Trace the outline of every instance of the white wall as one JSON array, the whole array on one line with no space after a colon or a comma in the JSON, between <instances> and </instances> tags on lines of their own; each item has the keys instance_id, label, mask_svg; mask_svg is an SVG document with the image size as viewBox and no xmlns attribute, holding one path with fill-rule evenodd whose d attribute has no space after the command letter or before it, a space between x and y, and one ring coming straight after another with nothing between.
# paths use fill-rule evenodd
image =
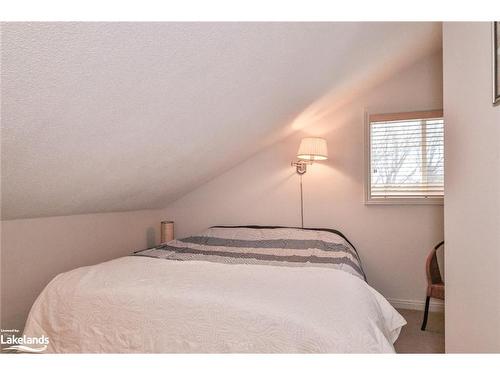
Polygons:
<instances>
[{"instance_id":1,"label":"white wall","mask_svg":"<svg viewBox=\"0 0 500 375\"><path fill-rule=\"evenodd\" d=\"M439 22L250 22L207 22L203 23L165 22L2 22L1 124L2 128L2 219L9 219L160 208L284 136L283 124L301 108L329 88L357 83L360 78L384 70L392 71L441 45L441 26Z\"/></svg>"},{"instance_id":2,"label":"white wall","mask_svg":"<svg viewBox=\"0 0 500 375\"><path fill-rule=\"evenodd\" d=\"M491 23L445 23L443 28L444 70L444 105L446 126L445 141L445 230L446 252L445 260L446 274L446 352L500 352L500 106L492 107Z\"/></svg>"},{"instance_id":3,"label":"white wall","mask_svg":"<svg viewBox=\"0 0 500 375\"><path fill-rule=\"evenodd\" d=\"M389 205L365 206L363 193L364 161L364 110L377 113L423 110L442 108L442 74L441 51L425 58L366 93L354 93L348 102L323 98L314 103L295 119L291 125L296 131L293 135L269 148L169 205L164 211L164 216L176 221L176 236L180 237L197 232L215 224L259 224L299 226L299 178L290 164L296 153L301 137L307 134L319 135L327 138L330 156L329 161L313 165L304 177L305 226L337 228L346 234L359 250L370 283L388 298L421 302L425 297L426 287L424 265L429 249L443 238L443 207L424 205Z\"/></svg>"},{"instance_id":4,"label":"white wall","mask_svg":"<svg viewBox=\"0 0 500 375\"><path fill-rule=\"evenodd\" d=\"M93 264L129 254L134 250L145 248L159 242L160 218L158 210L52 217L1 221L1 329L17 329L22 330L30 308L37 296L51 279L58 274L74 268Z\"/></svg>"}]
</instances>

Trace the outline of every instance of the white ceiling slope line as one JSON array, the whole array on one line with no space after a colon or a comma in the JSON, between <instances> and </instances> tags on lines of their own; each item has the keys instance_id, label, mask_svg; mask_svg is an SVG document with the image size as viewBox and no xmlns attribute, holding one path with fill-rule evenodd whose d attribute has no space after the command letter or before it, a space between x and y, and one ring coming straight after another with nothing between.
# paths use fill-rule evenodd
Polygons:
<instances>
[{"instance_id":1,"label":"white ceiling slope line","mask_svg":"<svg viewBox=\"0 0 500 375\"><path fill-rule=\"evenodd\" d=\"M16 23L2 25L1 115L2 219L8 219L159 208L164 206L306 124L301 114L314 102L328 93L341 100L441 46L441 25L437 23L96 23Z\"/></svg>"}]
</instances>

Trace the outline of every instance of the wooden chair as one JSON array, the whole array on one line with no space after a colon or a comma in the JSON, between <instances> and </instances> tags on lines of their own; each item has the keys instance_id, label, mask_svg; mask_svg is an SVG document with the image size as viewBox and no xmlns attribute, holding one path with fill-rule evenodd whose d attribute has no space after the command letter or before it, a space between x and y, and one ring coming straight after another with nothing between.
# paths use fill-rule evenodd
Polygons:
<instances>
[{"instance_id":1,"label":"wooden chair","mask_svg":"<svg viewBox=\"0 0 500 375\"><path fill-rule=\"evenodd\" d=\"M444 245L444 241L442 241L432 249L426 260L426 270L428 286L427 289L427 295L426 299L424 316L421 328L423 332L426 328L428 316L430 299L431 297L443 300L445 299L445 291L444 282L441 275L438 264L437 257L436 253L439 248Z\"/></svg>"}]
</instances>

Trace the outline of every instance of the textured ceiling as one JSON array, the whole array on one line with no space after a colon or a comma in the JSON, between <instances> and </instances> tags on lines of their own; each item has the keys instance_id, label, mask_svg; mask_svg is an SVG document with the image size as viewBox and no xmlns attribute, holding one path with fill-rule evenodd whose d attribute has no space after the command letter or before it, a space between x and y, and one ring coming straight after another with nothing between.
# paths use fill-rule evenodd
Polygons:
<instances>
[{"instance_id":1,"label":"textured ceiling","mask_svg":"<svg viewBox=\"0 0 500 375\"><path fill-rule=\"evenodd\" d=\"M330 90L352 84L359 77L409 62L441 46L441 27L439 23L3 23L2 27L1 88L2 100L1 115L2 219L116 211L163 207L169 202L247 158L259 150L289 133L291 123L309 104Z\"/></svg>"}]
</instances>

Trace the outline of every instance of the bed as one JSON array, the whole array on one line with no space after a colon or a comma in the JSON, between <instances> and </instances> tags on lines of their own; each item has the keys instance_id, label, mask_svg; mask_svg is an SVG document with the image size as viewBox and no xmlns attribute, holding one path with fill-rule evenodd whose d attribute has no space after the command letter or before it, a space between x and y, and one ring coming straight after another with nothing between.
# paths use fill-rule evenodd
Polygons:
<instances>
[{"instance_id":1,"label":"bed","mask_svg":"<svg viewBox=\"0 0 500 375\"><path fill-rule=\"evenodd\" d=\"M243 227L213 227L197 236L171 241L160 246L96 265L76 269L56 276L46 287L34 303L27 321L24 334L33 337L44 335L50 339L46 352L53 353L390 353L405 321L386 299L368 284L357 251L342 233L329 229L309 229L247 226Z\"/></svg>"}]
</instances>

